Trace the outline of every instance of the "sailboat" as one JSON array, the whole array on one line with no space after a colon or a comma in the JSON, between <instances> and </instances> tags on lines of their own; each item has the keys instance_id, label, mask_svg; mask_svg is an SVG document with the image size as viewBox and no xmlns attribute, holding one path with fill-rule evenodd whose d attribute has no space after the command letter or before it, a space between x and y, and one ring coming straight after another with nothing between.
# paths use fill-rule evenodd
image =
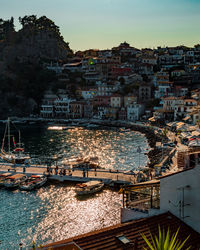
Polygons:
<instances>
[{"instance_id":1,"label":"sailboat","mask_svg":"<svg viewBox=\"0 0 200 250\"><path fill-rule=\"evenodd\" d=\"M1 150L0 157L4 160L11 163L16 164L21 164L28 163L30 156L25 154L24 151L24 149L21 142L21 135L19 130L18 129L19 137L19 141L16 145L14 137L12 137L13 139L14 148L11 152L11 143L10 126L10 118L8 118L5 131L3 140ZM6 136L8 139L8 152L5 151L4 148Z\"/></svg>"}]
</instances>

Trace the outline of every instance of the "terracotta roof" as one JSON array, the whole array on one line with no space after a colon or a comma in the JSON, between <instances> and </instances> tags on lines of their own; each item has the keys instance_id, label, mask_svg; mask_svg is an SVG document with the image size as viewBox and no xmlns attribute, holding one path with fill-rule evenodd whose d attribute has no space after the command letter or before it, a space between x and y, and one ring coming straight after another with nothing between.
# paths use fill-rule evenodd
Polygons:
<instances>
[{"instance_id":1,"label":"terracotta roof","mask_svg":"<svg viewBox=\"0 0 200 250\"><path fill-rule=\"evenodd\" d=\"M185 245L185 247L191 246L191 249L198 249L200 246L200 234L195 231L175 216L168 212L163 214L136 220L126 223L117 225L107 228L103 229L79 236L47 245L42 249L48 249L49 246L52 249L66 249L57 247L62 244L62 246L67 243L72 242L76 243L81 249L94 249L92 250L101 249L128 249L145 249L142 247L147 246L142 237L141 234L143 234L151 241L150 233L158 235L158 225L160 225L161 229L164 228L166 232L169 227L171 234L175 233L180 226L178 237L183 242L189 234L190 236ZM130 243L124 244L119 240L118 236L126 236L125 240Z\"/></svg>"}]
</instances>

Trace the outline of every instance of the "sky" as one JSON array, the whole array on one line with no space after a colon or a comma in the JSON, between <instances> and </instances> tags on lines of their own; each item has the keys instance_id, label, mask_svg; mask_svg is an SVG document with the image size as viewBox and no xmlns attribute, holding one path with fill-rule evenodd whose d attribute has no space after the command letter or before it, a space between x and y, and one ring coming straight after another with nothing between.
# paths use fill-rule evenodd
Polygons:
<instances>
[{"instance_id":1,"label":"sky","mask_svg":"<svg viewBox=\"0 0 200 250\"><path fill-rule=\"evenodd\" d=\"M159 46L174 46L179 45L194 46L194 44L200 43L200 0L0 0L0 18L7 19L14 16L16 29L20 28L18 17L28 15L36 15L39 17L44 15L53 20L60 29L65 41L69 43L71 48L75 51L89 49L105 49L114 47L125 41L137 48L143 48L148 47L153 48Z\"/></svg>"}]
</instances>

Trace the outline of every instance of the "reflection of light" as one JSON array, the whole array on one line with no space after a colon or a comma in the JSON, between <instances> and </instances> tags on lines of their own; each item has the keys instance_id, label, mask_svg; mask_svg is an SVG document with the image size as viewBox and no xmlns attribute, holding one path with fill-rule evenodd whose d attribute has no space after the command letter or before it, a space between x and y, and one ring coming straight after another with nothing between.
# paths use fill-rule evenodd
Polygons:
<instances>
[{"instance_id":1,"label":"reflection of light","mask_svg":"<svg viewBox=\"0 0 200 250\"><path fill-rule=\"evenodd\" d=\"M53 241L57 241L92 231L98 229L110 226L116 224L120 222L120 211L122 195L117 192L113 192L109 190L105 190L101 192L91 196L84 198L79 199L75 196L74 187L70 186L66 187L56 186L51 185L51 186L41 189L41 192L37 193L42 201L42 206L47 207L47 212L41 221L38 223L34 237L36 241L40 240L43 244L49 240Z\"/></svg>"}]
</instances>

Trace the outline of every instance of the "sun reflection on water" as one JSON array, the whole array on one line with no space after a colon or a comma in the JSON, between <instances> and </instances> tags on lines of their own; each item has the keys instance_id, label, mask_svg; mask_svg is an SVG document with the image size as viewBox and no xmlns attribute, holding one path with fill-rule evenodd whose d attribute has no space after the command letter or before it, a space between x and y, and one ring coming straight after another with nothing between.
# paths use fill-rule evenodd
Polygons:
<instances>
[{"instance_id":1,"label":"sun reflection on water","mask_svg":"<svg viewBox=\"0 0 200 250\"><path fill-rule=\"evenodd\" d=\"M35 241L42 242L49 242L56 241L71 237L88 232L105 227L116 224L120 222L120 215L121 199L122 199L121 195L116 192L106 189L101 192L85 198L86 197L77 198L75 195L74 188L71 186L61 186L57 187L52 185L50 189L43 190L41 189L38 193L39 199L48 201L47 204L48 212L46 215L37 226L36 231L33 237Z\"/></svg>"}]
</instances>

